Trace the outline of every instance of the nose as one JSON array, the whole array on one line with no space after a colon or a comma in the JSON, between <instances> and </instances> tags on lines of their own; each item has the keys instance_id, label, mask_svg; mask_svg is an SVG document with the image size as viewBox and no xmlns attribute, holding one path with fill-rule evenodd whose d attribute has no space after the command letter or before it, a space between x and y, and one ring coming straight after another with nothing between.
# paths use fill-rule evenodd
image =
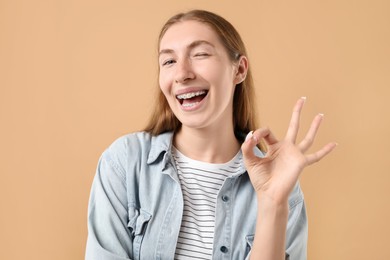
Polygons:
<instances>
[{"instance_id":1,"label":"nose","mask_svg":"<svg viewBox=\"0 0 390 260\"><path fill-rule=\"evenodd\" d=\"M175 82L178 83L185 83L190 80L195 78L195 74L192 67L191 61L187 59L183 59L183 60L177 62L175 77Z\"/></svg>"}]
</instances>

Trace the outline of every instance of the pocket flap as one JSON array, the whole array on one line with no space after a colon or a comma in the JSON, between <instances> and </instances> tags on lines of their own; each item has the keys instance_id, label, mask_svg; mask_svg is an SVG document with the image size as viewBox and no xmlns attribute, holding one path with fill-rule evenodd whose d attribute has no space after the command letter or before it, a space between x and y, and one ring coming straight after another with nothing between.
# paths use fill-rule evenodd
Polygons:
<instances>
[{"instance_id":1,"label":"pocket flap","mask_svg":"<svg viewBox=\"0 0 390 260\"><path fill-rule=\"evenodd\" d=\"M128 224L127 226L132 229L132 234L135 236L142 234L144 232L144 228L148 222L151 218L152 215L141 209L131 208L129 208L129 219Z\"/></svg>"},{"instance_id":2,"label":"pocket flap","mask_svg":"<svg viewBox=\"0 0 390 260\"><path fill-rule=\"evenodd\" d=\"M250 248L251 250L252 248L254 239L254 235L249 235L245 237L247 244ZM290 259L289 254L286 253L285 256L285 260L289 260Z\"/></svg>"}]
</instances>

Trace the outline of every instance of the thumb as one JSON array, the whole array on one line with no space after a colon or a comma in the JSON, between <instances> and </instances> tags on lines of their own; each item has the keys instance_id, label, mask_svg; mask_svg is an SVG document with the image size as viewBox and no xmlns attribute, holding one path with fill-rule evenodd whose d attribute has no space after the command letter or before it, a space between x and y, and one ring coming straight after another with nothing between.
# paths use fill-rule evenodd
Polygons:
<instances>
[{"instance_id":1,"label":"thumb","mask_svg":"<svg viewBox=\"0 0 390 260\"><path fill-rule=\"evenodd\" d=\"M253 136L253 131L250 131L247 135L241 147L245 163L248 164L248 163L251 164L257 159L257 157L254 153L254 149L255 147L259 142L258 138L254 135Z\"/></svg>"},{"instance_id":2,"label":"thumb","mask_svg":"<svg viewBox=\"0 0 390 260\"><path fill-rule=\"evenodd\" d=\"M270 145L275 144L277 141L268 127L258 129L254 132L252 131L248 133L244 142L241 147L244 158L245 163L251 164L262 158L256 156L254 152L254 149L257 144L259 144L262 139L265 141L265 144Z\"/></svg>"}]
</instances>

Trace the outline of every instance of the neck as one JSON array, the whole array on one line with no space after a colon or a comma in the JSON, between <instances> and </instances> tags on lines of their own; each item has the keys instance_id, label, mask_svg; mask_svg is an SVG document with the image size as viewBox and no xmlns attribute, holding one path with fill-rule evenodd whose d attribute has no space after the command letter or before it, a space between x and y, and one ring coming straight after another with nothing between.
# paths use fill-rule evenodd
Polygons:
<instances>
[{"instance_id":1,"label":"neck","mask_svg":"<svg viewBox=\"0 0 390 260\"><path fill-rule=\"evenodd\" d=\"M224 163L229 161L236 155L240 148L240 144L234 135L233 126L228 129L195 129L182 126L180 130L175 134L174 141L175 147L183 154L192 159L212 163Z\"/></svg>"}]
</instances>

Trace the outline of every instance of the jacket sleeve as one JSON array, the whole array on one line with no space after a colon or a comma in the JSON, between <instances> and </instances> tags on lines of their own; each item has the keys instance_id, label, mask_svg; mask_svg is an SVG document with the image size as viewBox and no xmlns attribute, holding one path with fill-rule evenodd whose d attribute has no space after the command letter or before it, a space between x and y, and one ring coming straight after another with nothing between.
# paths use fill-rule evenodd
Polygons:
<instances>
[{"instance_id":1,"label":"jacket sleeve","mask_svg":"<svg viewBox=\"0 0 390 260\"><path fill-rule=\"evenodd\" d=\"M126 188L125 173L124 169L111 158L109 150L106 150L100 158L92 186L91 191L88 209L88 235L85 260L127 260L131 259L132 253L132 235L128 225L128 208Z\"/></svg>"},{"instance_id":2,"label":"jacket sleeve","mask_svg":"<svg viewBox=\"0 0 390 260\"><path fill-rule=\"evenodd\" d=\"M307 260L307 249L308 229L308 225L305 204L302 192L300 188L299 183L298 183L293 191L289 202L290 206L289 219L288 219L286 239L286 260Z\"/></svg>"}]
</instances>

